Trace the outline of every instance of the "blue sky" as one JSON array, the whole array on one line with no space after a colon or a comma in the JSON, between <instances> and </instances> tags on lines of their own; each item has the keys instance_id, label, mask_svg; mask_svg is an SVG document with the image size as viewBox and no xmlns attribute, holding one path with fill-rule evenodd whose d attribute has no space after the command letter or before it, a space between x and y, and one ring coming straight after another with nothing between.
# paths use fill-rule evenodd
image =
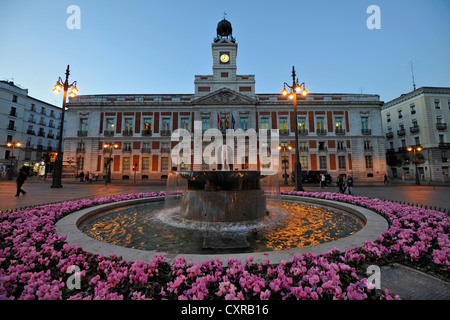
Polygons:
<instances>
[{"instance_id":1,"label":"blue sky","mask_svg":"<svg viewBox=\"0 0 450 320\"><path fill-rule=\"evenodd\" d=\"M194 93L194 74L212 74L211 44L216 34L216 26L226 12L238 44L238 74L255 74L257 93L279 93L285 81L291 81L291 69L294 64L301 82L306 82L307 88L311 93L366 93L377 94L386 102L412 90L412 82L409 62L414 61L416 86L450 86L450 0L348 0L282 1L226 0L155 1L31 0L0 0L0 79L8 79L28 89L31 96L60 106L62 97L54 95L51 91L58 77L63 77L67 64L71 67L70 81L76 80L81 94L127 94ZM381 11L381 30L368 30L365 22L371 15L365 12L370 5L378 5ZM70 5L78 5L81 11L81 30L69 30L65 22L71 15L65 12Z\"/></svg>"}]
</instances>

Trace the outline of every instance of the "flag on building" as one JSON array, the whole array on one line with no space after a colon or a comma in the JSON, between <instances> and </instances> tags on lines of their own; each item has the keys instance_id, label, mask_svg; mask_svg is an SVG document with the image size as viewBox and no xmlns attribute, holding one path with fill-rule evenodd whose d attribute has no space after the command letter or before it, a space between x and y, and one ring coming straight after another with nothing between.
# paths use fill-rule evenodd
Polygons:
<instances>
[{"instance_id":1,"label":"flag on building","mask_svg":"<svg viewBox=\"0 0 450 320\"><path fill-rule=\"evenodd\" d=\"M232 129L235 129L235 122L236 124L234 116L232 113L232 122L231 120L232 124Z\"/></svg>"},{"instance_id":2,"label":"flag on building","mask_svg":"<svg viewBox=\"0 0 450 320\"><path fill-rule=\"evenodd\" d=\"M227 115L225 115L225 125L227 130L229 127L229 121L227 117Z\"/></svg>"},{"instance_id":3,"label":"flag on building","mask_svg":"<svg viewBox=\"0 0 450 320\"><path fill-rule=\"evenodd\" d=\"M223 123L219 115L220 114L217 114L219 127L219 130L222 130Z\"/></svg>"}]
</instances>

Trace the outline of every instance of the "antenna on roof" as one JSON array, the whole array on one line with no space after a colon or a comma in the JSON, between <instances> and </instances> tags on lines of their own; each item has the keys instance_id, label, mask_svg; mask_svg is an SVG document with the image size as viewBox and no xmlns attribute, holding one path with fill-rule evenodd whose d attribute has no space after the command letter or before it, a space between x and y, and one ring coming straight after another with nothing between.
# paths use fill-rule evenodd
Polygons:
<instances>
[{"instance_id":1,"label":"antenna on roof","mask_svg":"<svg viewBox=\"0 0 450 320\"><path fill-rule=\"evenodd\" d=\"M412 76L413 89L416 90L416 87L414 75L414 65L413 61L410 61L409 64Z\"/></svg>"}]
</instances>

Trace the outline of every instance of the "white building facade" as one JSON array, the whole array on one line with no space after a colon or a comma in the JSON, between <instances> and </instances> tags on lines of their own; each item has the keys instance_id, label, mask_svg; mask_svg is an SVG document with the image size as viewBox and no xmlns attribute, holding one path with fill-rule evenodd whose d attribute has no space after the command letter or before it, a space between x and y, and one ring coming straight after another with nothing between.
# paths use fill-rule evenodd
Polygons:
<instances>
[{"instance_id":1,"label":"white building facade","mask_svg":"<svg viewBox=\"0 0 450 320\"><path fill-rule=\"evenodd\" d=\"M55 106L40 100L34 98L28 95L28 90L20 87L9 81L0 81L0 134L2 141L0 145L0 164L5 172L12 164L15 172L22 166L30 167L32 172L37 170L37 165L44 161L48 172L51 170L55 159L59 136L59 131L61 120L61 109ZM14 144L14 150L8 143Z\"/></svg>"},{"instance_id":2,"label":"white building facade","mask_svg":"<svg viewBox=\"0 0 450 320\"><path fill-rule=\"evenodd\" d=\"M193 159L174 164L170 152L179 142L170 140L172 133L179 128L190 130L193 139L195 121L201 124L202 132L215 127L224 133L226 129L261 130L275 129L279 134L279 144L285 148L278 152L279 161L278 174L282 182L285 168L290 180L295 163L295 153L299 152L302 170L326 170L335 178L341 173L354 176L356 183L382 182L386 172L384 135L381 122L381 102L378 95L360 94L313 94L298 98L298 116L295 120L292 101L280 94L255 94L255 75L237 75L237 44L231 33L231 24L225 20L218 23L217 37L212 44L213 75L195 75L195 90L194 94L80 95L68 101L64 161L77 164L79 170L104 177L108 160L112 158L111 171L112 179L164 179L170 170L221 170L220 164L208 165L208 161L195 165ZM243 154L238 154L237 147L232 152L235 159L239 157L242 163L231 169L261 169L261 162L251 163L248 147ZM259 139L256 152L270 148L270 144L262 143ZM295 150L295 130L299 130L299 147ZM203 143L203 149L209 144Z\"/></svg>"},{"instance_id":3,"label":"white building facade","mask_svg":"<svg viewBox=\"0 0 450 320\"><path fill-rule=\"evenodd\" d=\"M407 179L415 179L416 164L420 181L431 182L450 182L449 175L450 140L448 123L450 123L450 87L421 87L386 103L382 108L383 129L386 136L387 161L389 174L392 178ZM408 148L417 149L417 145L424 149L416 153L416 159L414 159L414 151L408 151ZM413 160L418 160L415 164Z\"/></svg>"}]
</instances>

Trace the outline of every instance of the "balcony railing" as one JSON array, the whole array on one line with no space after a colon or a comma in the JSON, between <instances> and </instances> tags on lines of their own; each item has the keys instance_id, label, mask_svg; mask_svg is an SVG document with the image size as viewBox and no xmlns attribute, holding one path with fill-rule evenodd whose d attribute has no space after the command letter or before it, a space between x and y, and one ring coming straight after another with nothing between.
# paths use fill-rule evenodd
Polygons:
<instances>
[{"instance_id":1,"label":"balcony railing","mask_svg":"<svg viewBox=\"0 0 450 320\"><path fill-rule=\"evenodd\" d=\"M407 147L399 147L398 150L398 152L402 153L406 153L407 151Z\"/></svg>"},{"instance_id":2,"label":"balcony railing","mask_svg":"<svg viewBox=\"0 0 450 320\"><path fill-rule=\"evenodd\" d=\"M393 138L394 137L394 133L392 132L387 132L386 134L386 138L389 139Z\"/></svg>"},{"instance_id":3,"label":"balcony railing","mask_svg":"<svg viewBox=\"0 0 450 320\"><path fill-rule=\"evenodd\" d=\"M305 128L301 128L303 129L299 129L298 133L301 135L308 135L308 130Z\"/></svg>"},{"instance_id":4,"label":"balcony railing","mask_svg":"<svg viewBox=\"0 0 450 320\"><path fill-rule=\"evenodd\" d=\"M45 137L45 132L41 131L39 131L37 135L43 137Z\"/></svg>"},{"instance_id":5,"label":"balcony railing","mask_svg":"<svg viewBox=\"0 0 450 320\"><path fill-rule=\"evenodd\" d=\"M420 131L420 129L418 125L416 126L414 126L410 127L410 132L412 133L416 133Z\"/></svg>"},{"instance_id":6,"label":"balcony railing","mask_svg":"<svg viewBox=\"0 0 450 320\"><path fill-rule=\"evenodd\" d=\"M160 135L163 136L167 136L171 135L171 130L169 130L165 129L167 130L161 130Z\"/></svg>"},{"instance_id":7,"label":"balcony railing","mask_svg":"<svg viewBox=\"0 0 450 320\"><path fill-rule=\"evenodd\" d=\"M170 147L161 147L160 151L161 149L161 152L170 152Z\"/></svg>"},{"instance_id":8,"label":"balcony railing","mask_svg":"<svg viewBox=\"0 0 450 320\"><path fill-rule=\"evenodd\" d=\"M123 136L133 136L133 131L131 130L124 130L123 132Z\"/></svg>"},{"instance_id":9,"label":"balcony railing","mask_svg":"<svg viewBox=\"0 0 450 320\"><path fill-rule=\"evenodd\" d=\"M362 129L361 130L362 135L371 135L371 129L364 128Z\"/></svg>"},{"instance_id":10,"label":"balcony railing","mask_svg":"<svg viewBox=\"0 0 450 320\"><path fill-rule=\"evenodd\" d=\"M54 139L54 134L49 134L51 133L47 134L47 137L53 139Z\"/></svg>"},{"instance_id":11,"label":"balcony railing","mask_svg":"<svg viewBox=\"0 0 450 320\"><path fill-rule=\"evenodd\" d=\"M345 133L345 129L341 128L336 128L335 130L335 134L338 135L345 135L346 131Z\"/></svg>"},{"instance_id":12,"label":"balcony railing","mask_svg":"<svg viewBox=\"0 0 450 320\"><path fill-rule=\"evenodd\" d=\"M104 136L114 136L114 131L110 130L106 130L105 132L104 130Z\"/></svg>"},{"instance_id":13,"label":"balcony railing","mask_svg":"<svg viewBox=\"0 0 450 320\"><path fill-rule=\"evenodd\" d=\"M404 136L406 133L405 129L401 129L397 131L397 135L400 136Z\"/></svg>"},{"instance_id":14,"label":"balcony railing","mask_svg":"<svg viewBox=\"0 0 450 320\"><path fill-rule=\"evenodd\" d=\"M279 129L279 134L283 136L289 135L290 131L287 129Z\"/></svg>"},{"instance_id":15,"label":"balcony railing","mask_svg":"<svg viewBox=\"0 0 450 320\"><path fill-rule=\"evenodd\" d=\"M436 123L436 126L437 130L446 130L447 128L447 127L446 123Z\"/></svg>"},{"instance_id":16,"label":"balcony railing","mask_svg":"<svg viewBox=\"0 0 450 320\"><path fill-rule=\"evenodd\" d=\"M317 129L316 132L317 135L325 135L327 134L327 130L325 129Z\"/></svg>"},{"instance_id":17,"label":"balcony railing","mask_svg":"<svg viewBox=\"0 0 450 320\"><path fill-rule=\"evenodd\" d=\"M146 153L150 153L151 152L151 148L147 147L143 147L141 150L141 152Z\"/></svg>"},{"instance_id":18,"label":"balcony railing","mask_svg":"<svg viewBox=\"0 0 450 320\"><path fill-rule=\"evenodd\" d=\"M450 143L442 142L440 142L438 146L439 148L444 149L450 149Z\"/></svg>"},{"instance_id":19,"label":"balcony railing","mask_svg":"<svg viewBox=\"0 0 450 320\"><path fill-rule=\"evenodd\" d=\"M14 126L9 125L6 129L8 130L15 131L16 131L16 127Z\"/></svg>"},{"instance_id":20,"label":"balcony railing","mask_svg":"<svg viewBox=\"0 0 450 320\"><path fill-rule=\"evenodd\" d=\"M28 128L27 133L27 134L36 135L35 131L33 130L29 130Z\"/></svg>"},{"instance_id":21,"label":"balcony railing","mask_svg":"<svg viewBox=\"0 0 450 320\"><path fill-rule=\"evenodd\" d=\"M87 130L81 130L77 132L77 136L80 137L84 137L88 135L88 134Z\"/></svg>"},{"instance_id":22,"label":"balcony railing","mask_svg":"<svg viewBox=\"0 0 450 320\"><path fill-rule=\"evenodd\" d=\"M77 147L76 152L79 153L84 153L85 151L85 147Z\"/></svg>"},{"instance_id":23,"label":"balcony railing","mask_svg":"<svg viewBox=\"0 0 450 320\"><path fill-rule=\"evenodd\" d=\"M15 111L10 111L9 116L13 117L17 117L17 112Z\"/></svg>"},{"instance_id":24,"label":"balcony railing","mask_svg":"<svg viewBox=\"0 0 450 320\"><path fill-rule=\"evenodd\" d=\"M152 135L152 131L150 130L142 130L141 134L143 135L141 136L150 136Z\"/></svg>"},{"instance_id":25,"label":"balcony railing","mask_svg":"<svg viewBox=\"0 0 450 320\"><path fill-rule=\"evenodd\" d=\"M125 152L131 152L132 151L131 146L125 146L127 147L123 147L122 151Z\"/></svg>"}]
</instances>

